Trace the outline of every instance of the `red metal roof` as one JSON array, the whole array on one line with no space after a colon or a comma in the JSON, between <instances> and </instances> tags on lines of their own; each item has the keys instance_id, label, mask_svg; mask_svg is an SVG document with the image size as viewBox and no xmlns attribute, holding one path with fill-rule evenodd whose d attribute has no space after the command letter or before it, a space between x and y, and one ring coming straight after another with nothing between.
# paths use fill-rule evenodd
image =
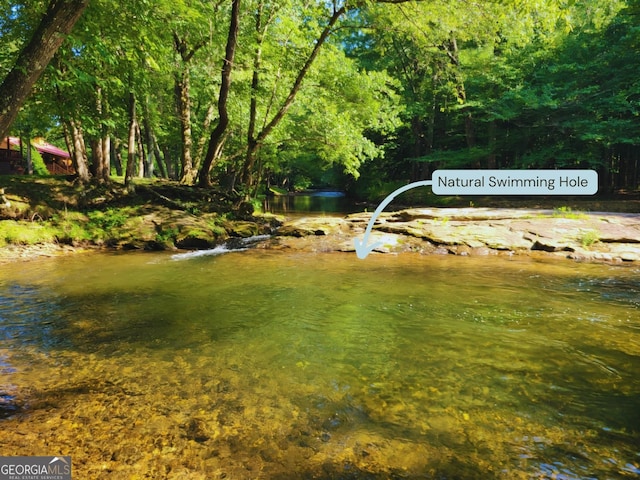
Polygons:
<instances>
[{"instance_id":1,"label":"red metal roof","mask_svg":"<svg viewBox=\"0 0 640 480\"><path fill-rule=\"evenodd\" d=\"M71 158L68 152L47 143L43 144L35 144L34 142L34 147L41 153L48 153L58 157L67 158Z\"/></svg>"},{"instance_id":2,"label":"red metal roof","mask_svg":"<svg viewBox=\"0 0 640 480\"><path fill-rule=\"evenodd\" d=\"M40 141L33 141L32 144L40 153L47 153L59 157L70 159L71 157L68 152L52 145L46 142ZM16 137L9 137L11 145L18 146L20 145L20 139Z\"/></svg>"}]
</instances>

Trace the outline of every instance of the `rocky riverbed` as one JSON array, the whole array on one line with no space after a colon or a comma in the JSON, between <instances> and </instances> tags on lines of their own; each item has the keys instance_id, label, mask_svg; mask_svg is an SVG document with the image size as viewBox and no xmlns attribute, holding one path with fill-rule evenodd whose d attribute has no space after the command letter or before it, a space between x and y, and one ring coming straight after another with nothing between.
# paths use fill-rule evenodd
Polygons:
<instances>
[{"instance_id":1,"label":"rocky riverbed","mask_svg":"<svg viewBox=\"0 0 640 480\"><path fill-rule=\"evenodd\" d=\"M375 221L369 243L382 242L382 246L373 251L379 253L399 253L409 251L427 254L480 255L504 254L554 255L582 261L635 262L640 261L640 214L594 212L586 213L561 210L486 208L413 208L381 214ZM270 248L285 248L320 251L354 251L353 238L362 237L371 217L371 213L359 213L340 218L319 216L288 220L278 229L276 237Z\"/></svg>"}]
</instances>

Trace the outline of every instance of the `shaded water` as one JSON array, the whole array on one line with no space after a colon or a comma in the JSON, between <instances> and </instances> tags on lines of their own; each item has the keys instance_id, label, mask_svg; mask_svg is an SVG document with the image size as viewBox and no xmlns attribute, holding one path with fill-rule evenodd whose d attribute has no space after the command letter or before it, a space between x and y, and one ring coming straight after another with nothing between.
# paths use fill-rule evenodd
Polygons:
<instances>
[{"instance_id":1,"label":"shaded water","mask_svg":"<svg viewBox=\"0 0 640 480\"><path fill-rule=\"evenodd\" d=\"M372 255L362 262L353 254L298 254L251 250L223 255L176 259L167 254L89 255L0 267L0 420L2 455L71 455L76 478L288 479L292 478L593 479L638 478L640 468L640 270L628 268L523 259Z\"/></svg>"},{"instance_id":2,"label":"shaded water","mask_svg":"<svg viewBox=\"0 0 640 480\"><path fill-rule=\"evenodd\" d=\"M317 192L297 193L299 194L271 196L264 199L263 206L263 211L278 214L297 214L313 212L327 214L344 214L357 212L362 210L361 206L356 205L356 203L342 192L336 191L315 191Z\"/></svg>"}]
</instances>

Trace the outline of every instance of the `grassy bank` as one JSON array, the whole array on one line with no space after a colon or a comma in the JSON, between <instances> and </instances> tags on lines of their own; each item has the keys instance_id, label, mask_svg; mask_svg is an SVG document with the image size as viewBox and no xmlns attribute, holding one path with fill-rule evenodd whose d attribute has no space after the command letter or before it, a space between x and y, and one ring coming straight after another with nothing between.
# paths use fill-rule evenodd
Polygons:
<instances>
[{"instance_id":1,"label":"grassy bank","mask_svg":"<svg viewBox=\"0 0 640 480\"><path fill-rule=\"evenodd\" d=\"M191 249L212 247L232 237L242 237L271 232L279 222L276 218L263 215L253 215L251 206L246 204L236 209L237 199L214 189L201 189L158 179L137 179L134 191L125 190L122 179L114 179L111 183L83 186L59 177L1 176L0 187L4 192L0 198L0 248L51 245L86 247L102 246L126 249ZM566 218L574 217L588 211L640 212L640 198L637 192L613 197L465 197L438 197L436 203L429 189L416 189L414 193L428 196L428 198L414 198L403 195L393 206L426 205L445 207L465 207L540 208L549 209ZM385 190L391 189L398 186L389 184Z\"/></svg>"},{"instance_id":2,"label":"grassy bank","mask_svg":"<svg viewBox=\"0 0 640 480\"><path fill-rule=\"evenodd\" d=\"M76 246L107 246L117 248L144 249L208 248L232 236L252 236L270 229L274 220L266 217L254 217L247 210L241 211L234 207L234 200L223 193L208 189L200 189L160 180L139 180L133 192L125 189L123 183L117 180L109 184L84 186L72 183L63 178L15 176L0 178L0 188L4 189L3 205L0 209L0 247L11 245L36 245L53 243Z\"/></svg>"}]
</instances>

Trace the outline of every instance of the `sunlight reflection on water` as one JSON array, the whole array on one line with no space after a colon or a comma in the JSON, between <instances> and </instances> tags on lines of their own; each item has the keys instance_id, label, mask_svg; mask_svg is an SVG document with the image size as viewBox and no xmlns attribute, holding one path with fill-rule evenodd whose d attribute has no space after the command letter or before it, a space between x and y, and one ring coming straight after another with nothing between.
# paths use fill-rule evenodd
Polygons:
<instances>
[{"instance_id":1,"label":"sunlight reflection on water","mask_svg":"<svg viewBox=\"0 0 640 480\"><path fill-rule=\"evenodd\" d=\"M400 256L373 256L364 262L349 254L292 254L246 251L172 261L167 254L99 255L31 263L0 287L0 357L9 367L1 371L0 394L3 402L23 409L2 419L6 454L26 455L54 445L77 460L84 478L127 478L140 471L158 478L182 471L184 478L305 478L387 478L421 477L434 478L622 478L638 469L640 436L640 307L627 290L637 289L638 269L522 259ZM99 462L120 476L90 469Z\"/></svg>"}]
</instances>

